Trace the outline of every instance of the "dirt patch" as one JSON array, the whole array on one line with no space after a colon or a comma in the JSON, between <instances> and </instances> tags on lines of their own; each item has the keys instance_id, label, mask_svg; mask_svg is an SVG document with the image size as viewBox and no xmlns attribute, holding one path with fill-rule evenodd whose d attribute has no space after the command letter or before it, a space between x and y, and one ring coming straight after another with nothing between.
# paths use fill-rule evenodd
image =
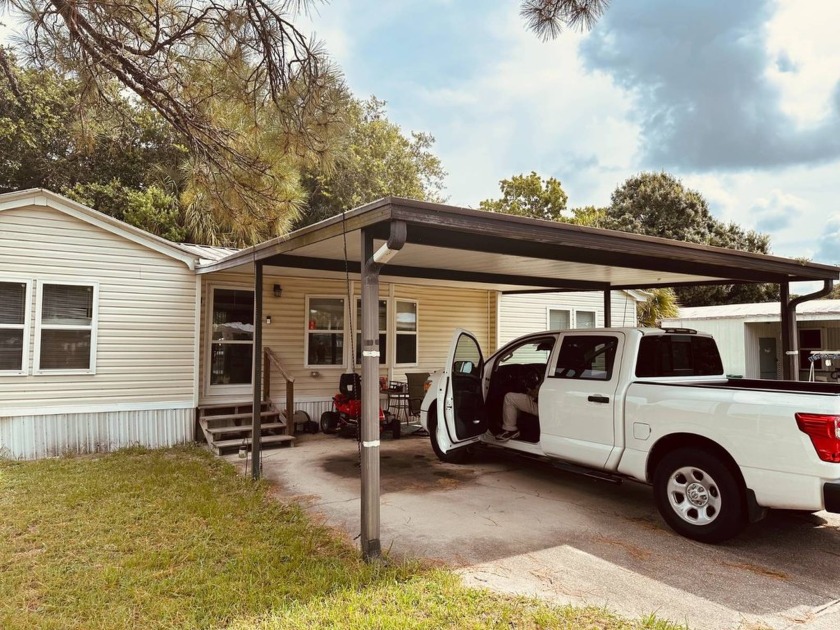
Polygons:
<instances>
[{"instance_id":1,"label":"dirt patch","mask_svg":"<svg viewBox=\"0 0 840 630\"><path fill-rule=\"evenodd\" d=\"M471 468L455 467L438 461L434 455L415 454L411 456L401 456L397 454L383 454L380 458L380 489L381 493L396 492L414 492L419 493L453 489L476 478L476 471ZM351 454L338 454L324 458L322 465L323 471L342 478L351 479L360 477L360 461L357 453Z\"/></svg>"},{"instance_id":2,"label":"dirt patch","mask_svg":"<svg viewBox=\"0 0 840 630\"><path fill-rule=\"evenodd\" d=\"M750 563L738 562L723 562L723 565L733 568L749 571L756 574L780 580L786 581L790 580L790 576L784 572Z\"/></svg>"}]
</instances>

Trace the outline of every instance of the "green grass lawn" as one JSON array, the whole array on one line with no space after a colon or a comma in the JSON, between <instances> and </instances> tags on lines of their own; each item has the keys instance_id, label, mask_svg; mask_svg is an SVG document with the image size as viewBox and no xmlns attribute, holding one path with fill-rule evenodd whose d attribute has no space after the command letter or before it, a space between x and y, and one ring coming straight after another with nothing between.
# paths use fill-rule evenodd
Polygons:
<instances>
[{"instance_id":1,"label":"green grass lawn","mask_svg":"<svg viewBox=\"0 0 840 630\"><path fill-rule=\"evenodd\" d=\"M114 454L27 462L0 461L0 629L178 628L397 628L671 628L656 618L627 622L595 609L554 608L528 599L506 597L463 587L451 573L417 564L366 564L360 560L358 550L334 532L310 520L299 506L270 499L268 486L236 475L233 467L195 447L153 451L133 449Z\"/></svg>"}]
</instances>

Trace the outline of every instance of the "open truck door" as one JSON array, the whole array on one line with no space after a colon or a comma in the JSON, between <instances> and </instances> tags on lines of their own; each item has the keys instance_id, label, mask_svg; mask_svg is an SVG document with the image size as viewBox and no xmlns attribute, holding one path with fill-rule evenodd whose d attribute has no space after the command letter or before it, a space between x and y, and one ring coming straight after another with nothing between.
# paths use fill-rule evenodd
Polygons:
<instances>
[{"instance_id":1,"label":"open truck door","mask_svg":"<svg viewBox=\"0 0 840 630\"><path fill-rule=\"evenodd\" d=\"M477 340L470 332L459 328L454 333L443 375L445 393L437 398L437 417L442 419L437 428L437 443L441 451L445 453L478 441L479 436L485 432L487 425L484 404L483 376L484 366L483 356Z\"/></svg>"}]
</instances>

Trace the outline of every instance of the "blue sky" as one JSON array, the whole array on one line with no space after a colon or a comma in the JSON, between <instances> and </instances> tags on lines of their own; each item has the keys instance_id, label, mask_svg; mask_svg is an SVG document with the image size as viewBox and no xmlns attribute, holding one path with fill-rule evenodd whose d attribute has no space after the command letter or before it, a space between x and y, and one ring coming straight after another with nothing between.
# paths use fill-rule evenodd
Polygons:
<instances>
[{"instance_id":1,"label":"blue sky","mask_svg":"<svg viewBox=\"0 0 840 630\"><path fill-rule=\"evenodd\" d=\"M773 251L778 255L807 257L820 262L840 263L840 47L836 46L840 3L833 0L617 0L591 33L566 32L555 41L543 42L525 29L516 0L388 0L334 0L311 14L311 28L344 72L350 88L361 98L372 94L387 101L389 118L407 130L427 131L436 136L436 150L449 174L446 193L451 203L475 208L481 199L497 196L499 179L531 170L560 179L572 206L609 204L610 193L628 177L643 170L669 170L706 197L716 217L771 234Z\"/></svg>"},{"instance_id":2,"label":"blue sky","mask_svg":"<svg viewBox=\"0 0 840 630\"><path fill-rule=\"evenodd\" d=\"M667 170L704 195L716 217L771 234L774 254L840 264L840 48L837 44L840 2L831 0L612 0L612 7L590 33L565 32L556 40L545 43L524 28L517 0L336 0L317 5L303 24L321 40L358 97L373 95L388 102L388 116L406 131L426 131L436 136L435 148L449 174L445 193L451 203L475 208L482 199L498 195L498 180L528 171L558 178L569 196L569 206L608 205L611 192L627 178L643 170Z\"/></svg>"}]
</instances>

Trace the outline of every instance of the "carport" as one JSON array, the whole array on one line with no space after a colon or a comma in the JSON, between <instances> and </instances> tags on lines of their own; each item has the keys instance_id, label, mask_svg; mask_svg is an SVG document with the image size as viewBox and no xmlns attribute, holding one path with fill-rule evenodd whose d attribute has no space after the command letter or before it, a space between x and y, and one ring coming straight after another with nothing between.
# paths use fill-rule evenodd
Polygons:
<instances>
[{"instance_id":1,"label":"carport","mask_svg":"<svg viewBox=\"0 0 840 630\"><path fill-rule=\"evenodd\" d=\"M795 311L797 304L826 295L840 275L838 267L618 232L390 197L369 204L317 224L241 251L201 270L205 272L253 266L255 292L255 348L262 348L262 293L263 271L266 266L290 269L303 276L361 279L362 338L361 511L361 549L367 560L380 556L379 436L377 411L379 341L377 319L378 287L381 279L411 279L412 283L492 288L501 291L598 291L604 294L605 325L610 325L610 291L694 285L772 283L780 285L783 351L788 358L783 369L785 379L795 373ZM253 477L259 477L259 442L262 360L261 352L254 352L253 390L254 412ZM790 282L823 281L823 290L790 300Z\"/></svg>"}]
</instances>

